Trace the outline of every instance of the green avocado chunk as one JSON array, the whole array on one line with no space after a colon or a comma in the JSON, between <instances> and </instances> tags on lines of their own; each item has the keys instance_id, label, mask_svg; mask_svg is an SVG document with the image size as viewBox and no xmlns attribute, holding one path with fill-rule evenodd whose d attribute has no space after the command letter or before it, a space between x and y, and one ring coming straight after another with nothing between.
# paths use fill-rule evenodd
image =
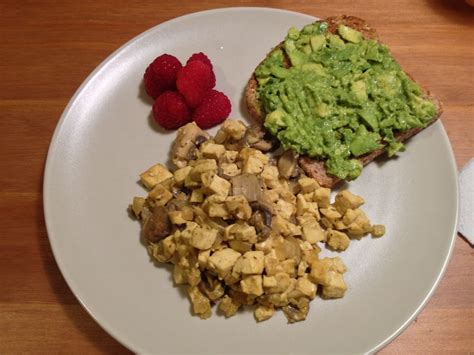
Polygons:
<instances>
[{"instance_id":1,"label":"green avocado chunk","mask_svg":"<svg viewBox=\"0 0 474 355\"><path fill-rule=\"evenodd\" d=\"M404 145L395 139L395 133L426 125L436 114L436 108L432 102L424 98L421 88L405 74L390 53L387 47L373 40L365 39L361 33L347 26L340 25L336 34L327 32L328 24L324 22L315 22L299 30L291 27L281 49L276 50L258 66L255 72L258 84L257 96L266 115L264 126L279 139L284 148L325 161L328 172L340 178L350 180L357 178L361 173L362 165L356 158L387 145L389 156L404 150ZM289 69L285 64L285 53L292 64Z\"/></svg>"}]
</instances>

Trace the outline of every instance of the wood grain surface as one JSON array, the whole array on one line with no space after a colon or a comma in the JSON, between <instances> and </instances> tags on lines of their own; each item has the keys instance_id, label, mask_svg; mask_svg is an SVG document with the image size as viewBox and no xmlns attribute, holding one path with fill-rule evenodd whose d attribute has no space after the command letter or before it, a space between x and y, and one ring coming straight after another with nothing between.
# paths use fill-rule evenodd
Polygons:
<instances>
[{"instance_id":1,"label":"wood grain surface","mask_svg":"<svg viewBox=\"0 0 474 355\"><path fill-rule=\"evenodd\" d=\"M74 1L29 1L1 0L0 7L0 191L0 354L33 353L130 353L125 348L101 329L82 307L68 288L57 267L47 237L42 210L42 184L44 165L50 140L61 113L74 92L90 72L113 51L144 30L177 16L206 9L234 6L262 6L288 9L322 17L344 13L363 17L376 28L404 67L443 100L445 109L442 120L451 141L459 169L474 155L474 10L460 0L322 1L130 1L108 0ZM473 250L462 238L457 238L453 256L440 285L430 302L413 323L395 340L380 352L385 353L466 353L474 351L474 305Z\"/></svg>"}]
</instances>

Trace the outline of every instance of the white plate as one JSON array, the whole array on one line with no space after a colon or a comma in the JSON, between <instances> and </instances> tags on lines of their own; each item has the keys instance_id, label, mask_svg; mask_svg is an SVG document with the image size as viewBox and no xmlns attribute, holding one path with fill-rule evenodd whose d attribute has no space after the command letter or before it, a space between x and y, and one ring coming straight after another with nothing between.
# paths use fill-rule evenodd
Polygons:
<instances>
[{"instance_id":1,"label":"white plate","mask_svg":"<svg viewBox=\"0 0 474 355\"><path fill-rule=\"evenodd\" d=\"M49 150L44 180L44 210L52 249L62 273L78 299L102 327L131 350L144 353L315 353L369 352L380 348L397 335L417 314L433 292L445 269L454 241L458 201L455 163L450 145L442 124L438 122L410 141L406 152L397 159L371 164L357 181L350 184L351 190L365 197L367 213L372 220L387 225L387 236L377 240L369 238L354 242L342 256L349 269L345 277L350 288L343 299L326 301L316 298L306 321L288 326L281 312L267 322L256 324L249 311L230 319L215 316L205 321L191 316L189 302L179 288L173 287L169 272L150 263L145 248L139 241L139 224L128 217L126 208L134 195L145 195L144 190L137 184L138 174L156 162L166 162L174 134L157 131L150 118L151 105L140 90L143 72L149 62L164 52L174 54L183 61L194 52L205 51L213 61L217 77L217 88L228 94L233 104L232 117L246 116L240 95L251 72L272 46L279 42L290 26L301 26L315 20L311 16L280 10L257 8L230 8L196 13L164 23L140 35L115 52L91 74L74 96L61 117Z\"/></svg>"}]
</instances>

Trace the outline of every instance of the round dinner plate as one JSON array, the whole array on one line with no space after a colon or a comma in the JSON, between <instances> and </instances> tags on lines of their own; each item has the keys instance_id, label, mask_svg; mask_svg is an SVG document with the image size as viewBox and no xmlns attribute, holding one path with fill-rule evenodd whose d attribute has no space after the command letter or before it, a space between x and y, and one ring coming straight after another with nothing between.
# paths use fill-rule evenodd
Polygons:
<instances>
[{"instance_id":1,"label":"round dinner plate","mask_svg":"<svg viewBox=\"0 0 474 355\"><path fill-rule=\"evenodd\" d=\"M249 120L242 101L243 90L251 73L268 51L283 38L291 26L300 27L315 20L312 16L281 10L261 8L228 8L195 13L160 24L135 38L116 51L97 68L80 87L65 110L56 129L48 154L44 183L44 210L49 237L56 260L68 284L81 303L103 328L132 351L143 353L283 353L359 353L375 351L385 345L413 320L432 294L446 267L454 244L458 207L457 174L451 146L440 120L408 142L406 151L397 158L369 164L359 179L349 184L350 190L366 199L365 210L372 222L386 225L387 234L378 240L370 237L352 241L348 250L340 255L348 267L345 278L349 288L344 298L336 300L314 299L306 321L289 325L281 311L268 321L257 324L249 310L229 319L216 315L205 321L190 314L190 304L183 289L174 286L168 268L154 266L139 238L140 226L126 213L133 196L144 196L147 192L137 183L139 174L157 162L166 163L175 133L158 130L151 120L151 103L144 93L142 79L145 68L155 57L163 53L173 54L183 62L194 52L205 52L213 62L217 79L217 89L228 94L233 106L231 117Z\"/></svg>"}]
</instances>

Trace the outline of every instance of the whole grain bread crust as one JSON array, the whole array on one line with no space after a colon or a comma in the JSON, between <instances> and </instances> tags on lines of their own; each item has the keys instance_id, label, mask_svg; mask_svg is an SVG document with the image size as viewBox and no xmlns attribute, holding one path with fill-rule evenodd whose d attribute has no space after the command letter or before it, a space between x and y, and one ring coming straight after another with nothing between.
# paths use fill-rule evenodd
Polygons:
<instances>
[{"instance_id":1,"label":"whole grain bread crust","mask_svg":"<svg viewBox=\"0 0 474 355\"><path fill-rule=\"evenodd\" d=\"M321 186L328 187L333 187L343 180L328 173L325 164L324 160L319 160L306 156L301 156L298 161L300 166L307 175L317 180ZM362 33L365 39L373 39L379 41L376 31L367 24L365 20L353 16L341 15L320 20L328 23L328 32L336 33L337 29L340 24L350 27ZM248 82L244 94L245 99L248 111L252 118L263 124L265 118L265 114L261 105L258 100L256 92L258 84L254 72ZM442 112L442 107L441 102L419 83L423 91L423 97L433 102L437 109L437 113L428 124L426 127L420 128L415 128L407 131L395 133L395 137L397 141L404 141L417 134L437 120L440 116ZM371 162L386 151L386 147L373 151L358 158L364 166ZM283 43L281 41L267 56L267 57L274 51L282 47ZM286 58L285 66L289 67L290 65L288 58ZM412 80L415 81L413 77L407 73Z\"/></svg>"}]
</instances>

